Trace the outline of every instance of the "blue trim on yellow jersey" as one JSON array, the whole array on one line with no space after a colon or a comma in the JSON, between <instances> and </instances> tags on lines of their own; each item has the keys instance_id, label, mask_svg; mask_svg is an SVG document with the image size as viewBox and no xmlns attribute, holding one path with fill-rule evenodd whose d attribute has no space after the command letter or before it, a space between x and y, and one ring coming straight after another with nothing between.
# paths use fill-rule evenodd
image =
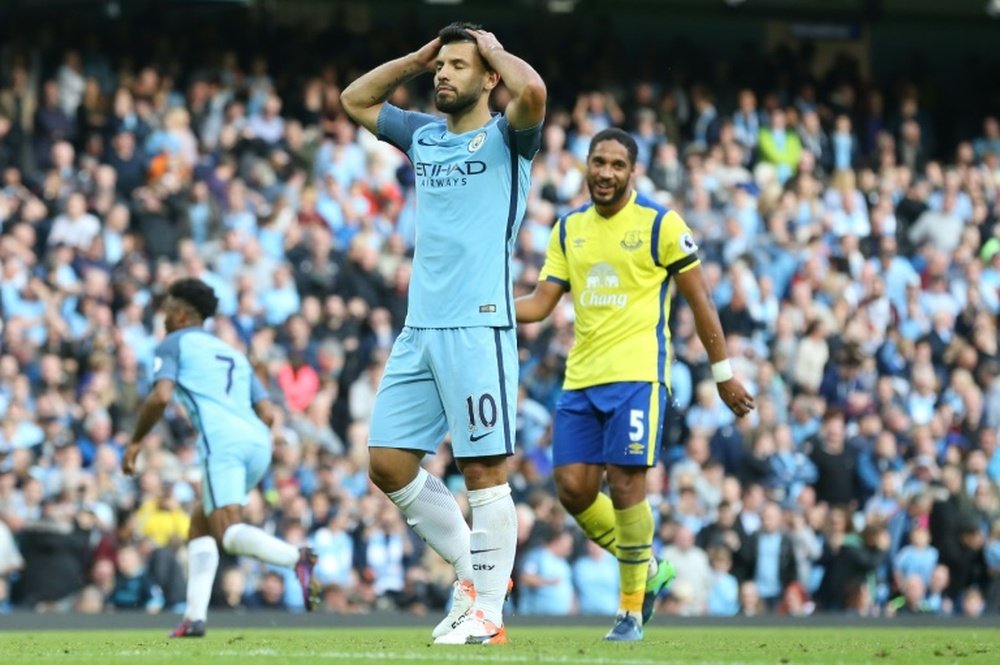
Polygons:
<instances>
[{"instance_id":1,"label":"blue trim on yellow jersey","mask_svg":"<svg viewBox=\"0 0 1000 665\"><path fill-rule=\"evenodd\" d=\"M507 327L514 327L514 320L512 302L512 295L510 291L511 277L510 279L511 246L514 226L517 220L517 212L519 193L519 170L516 132L508 122L507 126L508 146L511 156L511 191L508 218L505 237L505 258L504 262L505 276L505 288L508 292L505 298L505 304L507 311Z\"/></svg>"},{"instance_id":2,"label":"blue trim on yellow jersey","mask_svg":"<svg viewBox=\"0 0 1000 665\"><path fill-rule=\"evenodd\" d=\"M558 284L563 287L566 291L570 291L571 289L569 282L556 277L550 275L545 278L545 281L552 282Z\"/></svg>"},{"instance_id":3,"label":"blue trim on yellow jersey","mask_svg":"<svg viewBox=\"0 0 1000 665\"><path fill-rule=\"evenodd\" d=\"M494 328L494 332L500 389L500 395L501 409L503 420L503 434L507 456L513 454L513 444L508 413L508 405L505 373L504 368L502 342L501 332L499 328Z\"/></svg>"},{"instance_id":4,"label":"blue trim on yellow jersey","mask_svg":"<svg viewBox=\"0 0 1000 665\"><path fill-rule=\"evenodd\" d=\"M669 273L663 280L660 291L660 296L659 317L656 331L658 351L657 362L657 376L660 383L665 384L667 379L665 370L668 344L666 333L667 320L666 319L666 307L670 278Z\"/></svg>"},{"instance_id":5,"label":"blue trim on yellow jersey","mask_svg":"<svg viewBox=\"0 0 1000 665\"><path fill-rule=\"evenodd\" d=\"M559 228L559 236L560 246L564 255L566 255L566 237L568 220L571 216L585 212L593 206L593 202L590 201L568 212L556 221Z\"/></svg>"},{"instance_id":6,"label":"blue trim on yellow jersey","mask_svg":"<svg viewBox=\"0 0 1000 665\"><path fill-rule=\"evenodd\" d=\"M651 247L651 252L653 263L660 266L659 247L659 243L661 223L666 211L660 211L654 219L652 224L650 245Z\"/></svg>"},{"instance_id":7,"label":"blue trim on yellow jersey","mask_svg":"<svg viewBox=\"0 0 1000 665\"><path fill-rule=\"evenodd\" d=\"M670 279L673 272L668 270L661 285L659 305L659 317L656 330L658 352L657 373L659 383L666 384L666 365L668 350L666 310ZM663 218L671 210L638 193L634 201L637 206L654 210L657 212L652 224L650 240L651 256L654 264L667 268L660 263L660 235Z\"/></svg>"},{"instance_id":8,"label":"blue trim on yellow jersey","mask_svg":"<svg viewBox=\"0 0 1000 665\"><path fill-rule=\"evenodd\" d=\"M664 217L670 209L657 203L643 195L637 193L635 200L635 204L640 207L655 210L657 214L652 224L650 243L651 254L654 264L661 265L659 258L659 243L661 224Z\"/></svg>"}]
</instances>

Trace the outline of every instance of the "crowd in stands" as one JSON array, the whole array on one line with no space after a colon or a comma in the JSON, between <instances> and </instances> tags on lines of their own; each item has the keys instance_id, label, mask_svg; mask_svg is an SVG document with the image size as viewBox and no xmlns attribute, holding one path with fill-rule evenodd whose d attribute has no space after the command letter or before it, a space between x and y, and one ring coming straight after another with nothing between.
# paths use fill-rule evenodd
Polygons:
<instances>
[{"instance_id":1,"label":"crowd in stands","mask_svg":"<svg viewBox=\"0 0 1000 665\"><path fill-rule=\"evenodd\" d=\"M0 49L0 610L175 612L183 606L188 515L202 488L193 430L178 405L146 441L137 479L122 476L119 460L150 382L153 351L165 332L157 308L170 281L186 275L206 280L221 299L211 330L248 354L280 408L272 469L247 506L247 521L318 551L325 610L343 614L393 608L421 614L440 612L449 596L451 569L411 533L398 511L367 479L366 435L374 396L389 350L405 319L414 232L414 172L403 154L352 124L339 107L339 92L357 72L333 65L293 70L264 51L220 51L198 58L51 44L45 50L12 42ZM680 300L673 308L672 406L660 465L649 473L648 492L657 524L655 553L674 562L679 577L660 600L661 612L683 615L842 612L863 616L921 614L976 616L1000 611L1000 224L1000 130L995 107L970 134L944 146L935 135L934 113L916 85L876 86L845 58L829 71L811 71L809 60L781 59L768 76L738 84L675 67L667 79L639 67L577 78L529 52L550 84L550 102L513 270L518 294L533 288L555 219L588 199L582 166L591 136L607 126L625 126L640 143L635 188L680 212L694 231L738 376L753 387L758 410L737 422L719 399L690 312ZM510 460L520 541L513 610L524 613L613 615L617 607L617 562L583 537L555 498L550 450L552 417L573 335L572 304L566 299L547 322L521 326L517 451ZM290 573L223 556L212 607L301 609ZM462 482L445 443L426 464L464 500ZM391 101L403 107L432 111L426 87L401 88Z\"/></svg>"}]
</instances>

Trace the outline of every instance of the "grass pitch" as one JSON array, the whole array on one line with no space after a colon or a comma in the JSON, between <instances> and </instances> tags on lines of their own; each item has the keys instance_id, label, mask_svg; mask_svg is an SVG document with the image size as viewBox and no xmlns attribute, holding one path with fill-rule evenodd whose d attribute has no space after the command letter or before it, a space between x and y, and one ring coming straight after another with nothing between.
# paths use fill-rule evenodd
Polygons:
<instances>
[{"instance_id":1,"label":"grass pitch","mask_svg":"<svg viewBox=\"0 0 1000 665\"><path fill-rule=\"evenodd\" d=\"M270 663L290 665L324 662L402 664L505 663L593 665L666 665L680 663L963 663L1000 663L1000 630L993 628L868 628L750 627L724 628L648 627L643 644L612 644L601 641L606 628L574 628L509 627L510 644L505 647L435 647L430 644L429 628L339 628L321 629L211 629L204 639L167 640L164 631L133 630L111 631L45 631L29 633L0 633L0 662L13 664L44 663L113 665L240 663L247 665Z\"/></svg>"}]
</instances>

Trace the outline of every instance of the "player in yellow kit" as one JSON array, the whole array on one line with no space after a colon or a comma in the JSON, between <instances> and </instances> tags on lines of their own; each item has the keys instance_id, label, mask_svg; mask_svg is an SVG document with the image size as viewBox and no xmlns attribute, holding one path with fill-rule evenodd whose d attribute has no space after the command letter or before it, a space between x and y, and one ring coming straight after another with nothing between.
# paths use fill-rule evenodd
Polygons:
<instances>
[{"instance_id":1,"label":"player in yellow kit","mask_svg":"<svg viewBox=\"0 0 1000 665\"><path fill-rule=\"evenodd\" d=\"M754 408L754 401L742 384L734 378L721 325L702 274L695 241L681 216L637 194L630 185L638 149L632 136L615 128L600 131L591 142L587 162L587 180L592 202L562 217L553 230L538 285L533 292L514 301L518 322L540 321L551 312L566 290L572 293L575 312L575 344L570 351L563 393L557 406L553 451L556 483L561 501L591 539L618 557L621 582L621 601L615 624L605 639L613 641L640 641L658 595L675 575L670 562L656 562L652 554L653 518L645 494L645 472L658 461L664 416L669 406L669 338L670 284L672 280L693 311L699 336L709 354L720 395L734 414L742 418ZM611 497L599 492L606 471Z\"/></svg>"}]
</instances>

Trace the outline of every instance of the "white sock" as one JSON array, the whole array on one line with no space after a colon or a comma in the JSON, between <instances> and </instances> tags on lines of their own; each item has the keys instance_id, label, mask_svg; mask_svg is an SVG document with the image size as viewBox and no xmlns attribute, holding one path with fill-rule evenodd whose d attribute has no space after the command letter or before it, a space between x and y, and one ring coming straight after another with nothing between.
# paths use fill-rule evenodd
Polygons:
<instances>
[{"instance_id":1,"label":"white sock","mask_svg":"<svg viewBox=\"0 0 1000 665\"><path fill-rule=\"evenodd\" d=\"M223 535L223 548L230 554L250 556L264 562L292 569L299 559L299 549L267 533L261 529L247 524L240 523L230 526Z\"/></svg>"},{"instance_id":2,"label":"white sock","mask_svg":"<svg viewBox=\"0 0 1000 665\"><path fill-rule=\"evenodd\" d=\"M453 565L459 580L472 580L473 576L470 553L470 530L454 496L440 480L421 468L414 480L404 487L387 495L403 513L408 523L421 538L444 559Z\"/></svg>"},{"instance_id":3,"label":"white sock","mask_svg":"<svg viewBox=\"0 0 1000 665\"><path fill-rule=\"evenodd\" d=\"M472 512L473 527L470 540L473 568L473 579L476 591L474 608L482 611L486 619L498 625L503 625L502 611L508 585L513 568L517 541L517 516L509 485L505 483L498 486L467 492Z\"/></svg>"},{"instance_id":4,"label":"white sock","mask_svg":"<svg viewBox=\"0 0 1000 665\"><path fill-rule=\"evenodd\" d=\"M205 621L219 561L219 553L215 539L210 536L203 536L191 540L188 544L188 566L186 618L192 621Z\"/></svg>"}]
</instances>

